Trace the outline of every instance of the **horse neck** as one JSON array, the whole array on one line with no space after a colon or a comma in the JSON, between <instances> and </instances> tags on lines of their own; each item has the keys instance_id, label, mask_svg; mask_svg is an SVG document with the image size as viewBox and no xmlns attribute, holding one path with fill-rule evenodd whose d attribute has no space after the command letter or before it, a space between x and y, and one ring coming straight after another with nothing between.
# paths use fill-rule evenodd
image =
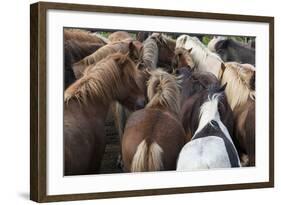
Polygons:
<instances>
[{"instance_id":1,"label":"horse neck","mask_svg":"<svg viewBox=\"0 0 281 205\"><path fill-rule=\"evenodd\" d=\"M84 103L79 101L75 99L72 100L71 100L66 104L65 105L65 109L66 113L70 113L71 115L75 116L75 118L79 119L79 115L80 116L84 118L87 118L89 121L99 119L103 122L107 119L106 118L109 108L110 104L108 103L103 103L95 100L91 100L91 102Z\"/></svg>"}]
</instances>

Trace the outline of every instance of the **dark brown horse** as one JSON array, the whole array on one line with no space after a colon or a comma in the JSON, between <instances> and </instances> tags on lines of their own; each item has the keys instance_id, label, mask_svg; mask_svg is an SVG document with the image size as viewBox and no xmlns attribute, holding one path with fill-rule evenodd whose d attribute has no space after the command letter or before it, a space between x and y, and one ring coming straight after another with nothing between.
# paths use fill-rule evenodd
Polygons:
<instances>
[{"instance_id":1,"label":"dark brown horse","mask_svg":"<svg viewBox=\"0 0 281 205\"><path fill-rule=\"evenodd\" d=\"M211 73L207 72L185 72L189 69L183 68L178 69L178 74L183 75L183 81L181 85L182 90L181 93L181 103L182 123L186 133L188 139L191 139L198 127L199 119L200 113L199 115L201 105L203 104L205 100L202 96L206 96L206 93L208 93L209 88L216 87L220 87L220 83L216 76ZM233 135L233 114L224 93L220 99L218 107L222 123L227 127L229 132L232 137Z\"/></svg>"},{"instance_id":2,"label":"dark brown horse","mask_svg":"<svg viewBox=\"0 0 281 205\"><path fill-rule=\"evenodd\" d=\"M93 65L95 64L109 55L120 52L124 54L129 53L130 58L135 62L137 62L140 57L140 52L142 45L140 42L136 41L132 41L128 40L129 41L123 41L117 42L110 44L108 44L102 47L92 54L86 57L73 65L73 70L76 77L78 80L82 75L85 70L89 65Z\"/></svg>"},{"instance_id":3,"label":"dark brown horse","mask_svg":"<svg viewBox=\"0 0 281 205\"><path fill-rule=\"evenodd\" d=\"M129 109L134 110L144 107L144 91L145 83L142 74L130 58L126 55L118 53L109 56L87 70L85 74L68 88L65 92L64 121L64 175L74 175L98 173L105 148L106 139L105 138L105 120L110 104L114 101L118 101Z\"/></svg>"},{"instance_id":4,"label":"dark brown horse","mask_svg":"<svg viewBox=\"0 0 281 205\"><path fill-rule=\"evenodd\" d=\"M65 89L76 80L76 78L73 71L72 65L78 61L93 53L101 47L104 45L100 44L87 42L82 41L82 42L75 40L67 40L65 41L64 42L64 79L65 77L64 84L65 82L64 87Z\"/></svg>"},{"instance_id":5,"label":"dark brown horse","mask_svg":"<svg viewBox=\"0 0 281 205\"><path fill-rule=\"evenodd\" d=\"M151 77L148 83L148 94L149 102L146 107L147 108L135 112L131 115L127 122L122 140L122 154L124 165L124 171L129 172L157 171L164 170L176 170L176 163L179 152L186 141L184 131L180 121L180 116L179 112L180 106L179 102L180 96L179 86L176 78L173 76L163 71L157 69L157 70L151 72Z\"/></svg>"}]
</instances>

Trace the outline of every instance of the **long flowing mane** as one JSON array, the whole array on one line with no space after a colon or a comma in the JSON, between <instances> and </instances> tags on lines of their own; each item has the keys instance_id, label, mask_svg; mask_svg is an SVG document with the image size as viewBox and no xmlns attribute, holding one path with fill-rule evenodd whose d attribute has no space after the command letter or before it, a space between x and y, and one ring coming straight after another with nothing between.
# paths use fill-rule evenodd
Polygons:
<instances>
[{"instance_id":1,"label":"long flowing mane","mask_svg":"<svg viewBox=\"0 0 281 205\"><path fill-rule=\"evenodd\" d=\"M148 37L144 42L143 45L142 62L143 62L145 67L147 67L151 69L156 69L158 60L158 47L156 41L152 38Z\"/></svg>"},{"instance_id":2,"label":"long flowing mane","mask_svg":"<svg viewBox=\"0 0 281 205\"><path fill-rule=\"evenodd\" d=\"M135 65L131 59L126 55L120 53L116 53L107 57L99 62L95 65L90 66L87 73L86 73L78 80L69 87L65 92L65 102L68 102L70 99L75 98L80 102L85 103L89 101L94 99L102 102L103 103L107 103L111 101L115 97L119 95L119 91L117 88L122 84L127 83L129 87L132 78L136 78L137 73L137 69ZM121 71L127 67L131 68Z\"/></svg>"},{"instance_id":3,"label":"long flowing mane","mask_svg":"<svg viewBox=\"0 0 281 205\"><path fill-rule=\"evenodd\" d=\"M233 62L229 63L225 63L226 67L221 80L222 84L227 83L226 89L225 90L231 109L233 110L238 106L244 105L247 101L249 98L253 100L255 100L255 90L251 90L251 81L252 77L254 74L254 70L250 69L248 69L241 64Z\"/></svg>"},{"instance_id":4,"label":"long flowing mane","mask_svg":"<svg viewBox=\"0 0 281 205\"><path fill-rule=\"evenodd\" d=\"M205 61L207 57L211 57L221 62L223 62L219 56L209 50L198 38L189 36L187 35L182 35L177 39L176 44L176 48L180 48L180 47L184 48L188 50L192 48L191 56L192 56L195 63L197 66L199 63L200 62Z\"/></svg>"},{"instance_id":5,"label":"long flowing mane","mask_svg":"<svg viewBox=\"0 0 281 205\"><path fill-rule=\"evenodd\" d=\"M103 39L96 35L94 35L90 32L85 30L77 29L64 29L64 40L76 40L81 42L98 43L106 44L106 43Z\"/></svg>"},{"instance_id":6,"label":"long flowing mane","mask_svg":"<svg viewBox=\"0 0 281 205\"><path fill-rule=\"evenodd\" d=\"M147 91L149 102L146 107L151 108L157 108L167 110L179 117L180 103L180 90L179 88L180 80L178 79L174 76L163 71L159 69L158 69L151 72L151 76L148 82L148 86Z\"/></svg>"}]
</instances>

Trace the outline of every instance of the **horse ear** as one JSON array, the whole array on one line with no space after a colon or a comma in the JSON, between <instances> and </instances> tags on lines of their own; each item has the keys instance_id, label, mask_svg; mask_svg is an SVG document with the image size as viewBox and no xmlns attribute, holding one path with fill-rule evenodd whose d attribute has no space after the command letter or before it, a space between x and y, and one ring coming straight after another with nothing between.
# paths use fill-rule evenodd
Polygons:
<instances>
[{"instance_id":1,"label":"horse ear","mask_svg":"<svg viewBox=\"0 0 281 205\"><path fill-rule=\"evenodd\" d=\"M216 50L222 49L226 49L227 48L229 43L229 39L225 39L225 40L218 41L215 46Z\"/></svg>"},{"instance_id":2,"label":"horse ear","mask_svg":"<svg viewBox=\"0 0 281 205\"><path fill-rule=\"evenodd\" d=\"M189 54L190 52L191 54L191 52L193 48L191 48L187 50Z\"/></svg>"},{"instance_id":3,"label":"horse ear","mask_svg":"<svg viewBox=\"0 0 281 205\"><path fill-rule=\"evenodd\" d=\"M227 84L226 82L223 86L222 85L218 91L220 94L220 92L224 92L225 89L227 85Z\"/></svg>"}]
</instances>

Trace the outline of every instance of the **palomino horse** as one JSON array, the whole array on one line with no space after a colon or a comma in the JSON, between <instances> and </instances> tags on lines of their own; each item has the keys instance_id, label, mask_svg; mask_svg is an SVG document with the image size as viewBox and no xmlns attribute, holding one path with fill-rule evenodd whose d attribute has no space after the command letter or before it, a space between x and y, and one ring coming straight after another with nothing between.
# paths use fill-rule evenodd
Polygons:
<instances>
[{"instance_id":1,"label":"palomino horse","mask_svg":"<svg viewBox=\"0 0 281 205\"><path fill-rule=\"evenodd\" d=\"M142 45L140 42L136 41L119 41L121 42L117 42L110 44L108 44L102 47L92 54L86 57L73 65L73 70L76 77L78 79L82 76L85 69L87 67L93 64L95 64L99 61L111 54L117 53L119 52L125 54L129 52L130 58L135 61L136 61L140 58L140 54L139 53L141 49Z\"/></svg>"},{"instance_id":2,"label":"palomino horse","mask_svg":"<svg viewBox=\"0 0 281 205\"><path fill-rule=\"evenodd\" d=\"M102 44L104 45L108 43L108 40L101 36L90 32L85 30L77 29L64 29L64 40L75 40L81 42L95 43Z\"/></svg>"},{"instance_id":3,"label":"palomino horse","mask_svg":"<svg viewBox=\"0 0 281 205\"><path fill-rule=\"evenodd\" d=\"M222 77L222 83L227 82L227 87L225 91L227 96L228 101L233 111L234 115L234 131L235 137L239 140L237 145L243 166L249 165L250 166L255 166L255 71L253 67L248 64L241 64L233 62L234 63L226 63L226 68Z\"/></svg>"},{"instance_id":4,"label":"palomino horse","mask_svg":"<svg viewBox=\"0 0 281 205\"><path fill-rule=\"evenodd\" d=\"M254 65L255 65L255 49L250 47L248 45L230 38L220 37L215 37L208 43L208 48L214 52L216 52L221 58L223 60L226 62L230 62L233 61L241 63L248 63Z\"/></svg>"},{"instance_id":5,"label":"palomino horse","mask_svg":"<svg viewBox=\"0 0 281 205\"><path fill-rule=\"evenodd\" d=\"M82 41L82 42L75 40L67 40L65 41L64 42L64 71L65 78L64 83L65 83L64 87L65 89L76 80L73 70L72 65L76 62L93 53L101 47L103 46L103 44L99 44L86 42Z\"/></svg>"},{"instance_id":6,"label":"palomino horse","mask_svg":"<svg viewBox=\"0 0 281 205\"><path fill-rule=\"evenodd\" d=\"M176 162L179 152L186 141L185 138L185 134L179 119L180 119L179 112L180 106L179 102L180 98L180 92L178 83L176 77L158 69L151 72L151 77L148 82L148 94L149 102L144 109L133 112L127 122L122 140L122 154L124 165L124 171L131 172L153 171L168 170L176 170Z\"/></svg>"},{"instance_id":7,"label":"palomino horse","mask_svg":"<svg viewBox=\"0 0 281 205\"><path fill-rule=\"evenodd\" d=\"M76 81L65 91L64 124L64 174L68 175L89 174L98 173L105 148L105 119L110 105L113 101L117 101L132 110L144 107L144 96L143 94L145 85L142 74L137 68L133 61L126 55L118 53L109 56L87 70L88 72L84 74L81 78Z\"/></svg>"},{"instance_id":8,"label":"palomino horse","mask_svg":"<svg viewBox=\"0 0 281 205\"><path fill-rule=\"evenodd\" d=\"M127 32L123 31L118 31L114 32L108 36L108 40L112 43L125 40L133 40L132 36Z\"/></svg>"},{"instance_id":9,"label":"palomino horse","mask_svg":"<svg viewBox=\"0 0 281 205\"><path fill-rule=\"evenodd\" d=\"M177 171L187 171L207 169L220 168L224 168L241 167L240 163L239 156L227 128L221 120L220 117L219 108L220 98L223 94L225 86L221 87L214 86L209 88L207 92L202 93L200 99L203 103L199 108L198 114L199 122L198 127L192 138L190 142L185 145L180 152L177 164Z\"/></svg>"},{"instance_id":10,"label":"palomino horse","mask_svg":"<svg viewBox=\"0 0 281 205\"><path fill-rule=\"evenodd\" d=\"M184 68L177 69L177 74L182 76L181 91L181 108L182 118L181 120L186 133L188 139L191 139L195 132L198 127L199 121L199 109L202 104L204 99L201 97L208 92L209 87L219 87L220 83L218 79L211 73L207 72L188 72L188 69ZM223 123L225 124L229 131L231 136L233 136L233 114L231 109L224 95L222 95L220 99L219 110L221 117Z\"/></svg>"},{"instance_id":11,"label":"palomino horse","mask_svg":"<svg viewBox=\"0 0 281 205\"><path fill-rule=\"evenodd\" d=\"M188 49L186 50L192 49L190 53L195 65L195 70L200 71L207 71L213 73L219 80L222 73L222 66L223 62L220 58L219 56L212 52L200 41L195 37L191 37L187 35L182 35L177 39L176 44L176 48L183 48Z\"/></svg>"}]
</instances>

